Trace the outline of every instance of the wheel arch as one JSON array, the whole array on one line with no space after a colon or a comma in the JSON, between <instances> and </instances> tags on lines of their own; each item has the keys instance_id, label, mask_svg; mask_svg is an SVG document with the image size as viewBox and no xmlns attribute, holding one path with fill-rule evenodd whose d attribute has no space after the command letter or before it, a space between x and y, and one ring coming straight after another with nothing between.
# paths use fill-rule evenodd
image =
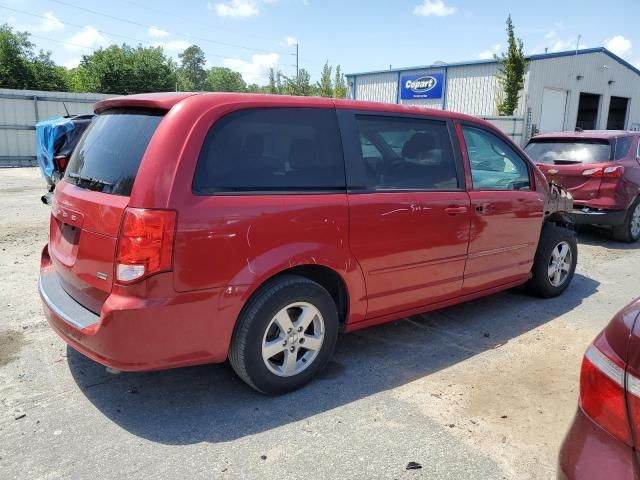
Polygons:
<instances>
[{"instance_id":1,"label":"wheel arch","mask_svg":"<svg viewBox=\"0 0 640 480\"><path fill-rule=\"evenodd\" d=\"M328 291L335 303L338 310L339 320L341 325L346 323L350 313L350 293L345 279L339 272L327 265L317 264L301 264L282 269L269 275L258 283L251 289L246 292L243 301L243 306L240 312L241 315L244 308L250 301L264 286L278 278L287 275L296 275L316 282Z\"/></svg>"}]
</instances>

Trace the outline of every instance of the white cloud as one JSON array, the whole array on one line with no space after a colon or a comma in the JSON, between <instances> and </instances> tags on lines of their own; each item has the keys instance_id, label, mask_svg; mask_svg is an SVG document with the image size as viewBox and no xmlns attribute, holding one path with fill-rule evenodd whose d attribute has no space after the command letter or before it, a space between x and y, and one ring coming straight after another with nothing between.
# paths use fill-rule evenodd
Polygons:
<instances>
[{"instance_id":1,"label":"white cloud","mask_svg":"<svg viewBox=\"0 0 640 480\"><path fill-rule=\"evenodd\" d=\"M47 33L64 30L65 26L52 12L47 12L42 15L43 17L38 24L34 25L16 26L16 30L25 30L36 33ZM11 17L8 19L10 24L15 24L15 18Z\"/></svg>"},{"instance_id":2,"label":"white cloud","mask_svg":"<svg viewBox=\"0 0 640 480\"><path fill-rule=\"evenodd\" d=\"M551 39L556 37L557 35L556 31L552 29L544 35L544 38L547 39Z\"/></svg>"},{"instance_id":3,"label":"white cloud","mask_svg":"<svg viewBox=\"0 0 640 480\"><path fill-rule=\"evenodd\" d=\"M284 41L287 46L292 46L298 44L298 42L297 38L291 36L287 36Z\"/></svg>"},{"instance_id":4,"label":"white cloud","mask_svg":"<svg viewBox=\"0 0 640 480\"><path fill-rule=\"evenodd\" d=\"M277 64L279 57L278 53L270 53L268 54L256 54L252 56L252 61L250 62L241 59L229 58L223 60L223 65L226 67L239 72L242 74L243 78L248 84L255 83L261 84L266 81L268 70Z\"/></svg>"},{"instance_id":5,"label":"white cloud","mask_svg":"<svg viewBox=\"0 0 640 480\"><path fill-rule=\"evenodd\" d=\"M443 0L424 0L422 4L417 5L414 9L414 14L422 16L439 16L439 17L451 15L457 12L457 7L450 7L445 4Z\"/></svg>"},{"instance_id":6,"label":"white cloud","mask_svg":"<svg viewBox=\"0 0 640 480\"><path fill-rule=\"evenodd\" d=\"M245 18L258 15L259 11L257 1L253 0L229 0L225 2L213 4L212 2L207 3L209 10L214 10L220 17Z\"/></svg>"},{"instance_id":7,"label":"white cloud","mask_svg":"<svg viewBox=\"0 0 640 480\"><path fill-rule=\"evenodd\" d=\"M62 64L65 68L70 69L76 68L79 64L80 63L80 59L76 58L74 58L67 61Z\"/></svg>"},{"instance_id":8,"label":"white cloud","mask_svg":"<svg viewBox=\"0 0 640 480\"><path fill-rule=\"evenodd\" d=\"M102 34L92 25L87 25L80 31L66 40L65 48L70 51L80 51L86 49L96 48L99 46L108 42L108 38Z\"/></svg>"},{"instance_id":9,"label":"white cloud","mask_svg":"<svg viewBox=\"0 0 640 480\"><path fill-rule=\"evenodd\" d=\"M632 51L632 42L628 39L621 35L618 35L606 40L605 41L605 47L612 52L617 55L622 57L630 55Z\"/></svg>"},{"instance_id":10,"label":"white cloud","mask_svg":"<svg viewBox=\"0 0 640 480\"><path fill-rule=\"evenodd\" d=\"M157 42L153 43L153 47L160 47L167 51L174 51L181 52L193 44L185 40L171 40L173 41L161 42Z\"/></svg>"},{"instance_id":11,"label":"white cloud","mask_svg":"<svg viewBox=\"0 0 640 480\"><path fill-rule=\"evenodd\" d=\"M556 39L550 47L548 47L549 52L556 52L572 50L576 49L577 38L571 38L569 39ZM579 43L577 46L577 49L582 49L587 48L587 45L583 43Z\"/></svg>"},{"instance_id":12,"label":"white cloud","mask_svg":"<svg viewBox=\"0 0 640 480\"><path fill-rule=\"evenodd\" d=\"M148 29L148 35L151 37L158 38L162 38L170 36L171 34L165 30L152 26L151 25Z\"/></svg>"},{"instance_id":13,"label":"white cloud","mask_svg":"<svg viewBox=\"0 0 640 480\"><path fill-rule=\"evenodd\" d=\"M44 32L48 32L59 31L64 29L64 24L51 12L46 12L44 15L45 19L42 20L40 26L39 31Z\"/></svg>"},{"instance_id":14,"label":"white cloud","mask_svg":"<svg viewBox=\"0 0 640 480\"><path fill-rule=\"evenodd\" d=\"M493 59L495 54L496 55L499 53L501 48L501 44L497 44L495 45L489 49L482 51L478 56L479 59Z\"/></svg>"}]
</instances>

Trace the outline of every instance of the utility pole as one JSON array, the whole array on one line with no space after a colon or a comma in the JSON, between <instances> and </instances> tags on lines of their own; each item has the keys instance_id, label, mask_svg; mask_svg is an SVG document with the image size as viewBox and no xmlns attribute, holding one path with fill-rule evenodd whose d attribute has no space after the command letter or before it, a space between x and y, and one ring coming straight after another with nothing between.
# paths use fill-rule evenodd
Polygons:
<instances>
[{"instance_id":1,"label":"utility pole","mask_svg":"<svg viewBox=\"0 0 640 480\"><path fill-rule=\"evenodd\" d=\"M297 43L295 44L296 50L296 54L295 52L296 60L296 80L298 80L299 72L299 44Z\"/></svg>"}]
</instances>

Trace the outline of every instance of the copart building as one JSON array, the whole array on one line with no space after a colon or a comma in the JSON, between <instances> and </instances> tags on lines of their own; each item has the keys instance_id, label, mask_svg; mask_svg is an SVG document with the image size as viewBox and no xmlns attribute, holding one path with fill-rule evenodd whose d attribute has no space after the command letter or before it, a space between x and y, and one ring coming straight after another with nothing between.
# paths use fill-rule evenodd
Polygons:
<instances>
[{"instance_id":1,"label":"copart building","mask_svg":"<svg viewBox=\"0 0 640 480\"><path fill-rule=\"evenodd\" d=\"M347 74L350 99L402 104L449 110L482 117L499 126L517 142L523 144L535 133L542 132L582 129L640 129L640 70L605 48L593 48L563 52L529 55L524 85L514 117L497 117L497 105L502 95L499 65L494 59L455 63L438 62L434 65Z\"/></svg>"}]
</instances>

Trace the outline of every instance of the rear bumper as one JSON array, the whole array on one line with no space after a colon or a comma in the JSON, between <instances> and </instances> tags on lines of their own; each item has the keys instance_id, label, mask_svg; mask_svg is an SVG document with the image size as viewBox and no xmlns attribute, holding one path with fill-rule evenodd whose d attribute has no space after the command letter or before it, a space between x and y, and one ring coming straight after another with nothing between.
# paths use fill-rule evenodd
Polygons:
<instances>
[{"instance_id":1,"label":"rear bumper","mask_svg":"<svg viewBox=\"0 0 640 480\"><path fill-rule=\"evenodd\" d=\"M167 298L130 296L125 289L114 289L104 304L99 316L78 303L62 288L45 246L42 257L39 286L44 312L52 329L71 347L95 361L111 368L124 371L141 371L156 370L197 364L222 362L226 360L228 348L236 317L220 314L218 307L221 289L176 294Z\"/></svg>"},{"instance_id":2,"label":"rear bumper","mask_svg":"<svg viewBox=\"0 0 640 480\"><path fill-rule=\"evenodd\" d=\"M579 408L577 412L572 425L564 440L560 451L557 475L558 480L593 480L606 478L611 479L636 479L638 476L633 449L616 439L597 425Z\"/></svg>"},{"instance_id":3,"label":"rear bumper","mask_svg":"<svg viewBox=\"0 0 640 480\"><path fill-rule=\"evenodd\" d=\"M593 209L587 207L574 209L572 212L572 216L576 225L599 225L616 226L621 224L625 221L626 214L626 210L615 210Z\"/></svg>"}]
</instances>

